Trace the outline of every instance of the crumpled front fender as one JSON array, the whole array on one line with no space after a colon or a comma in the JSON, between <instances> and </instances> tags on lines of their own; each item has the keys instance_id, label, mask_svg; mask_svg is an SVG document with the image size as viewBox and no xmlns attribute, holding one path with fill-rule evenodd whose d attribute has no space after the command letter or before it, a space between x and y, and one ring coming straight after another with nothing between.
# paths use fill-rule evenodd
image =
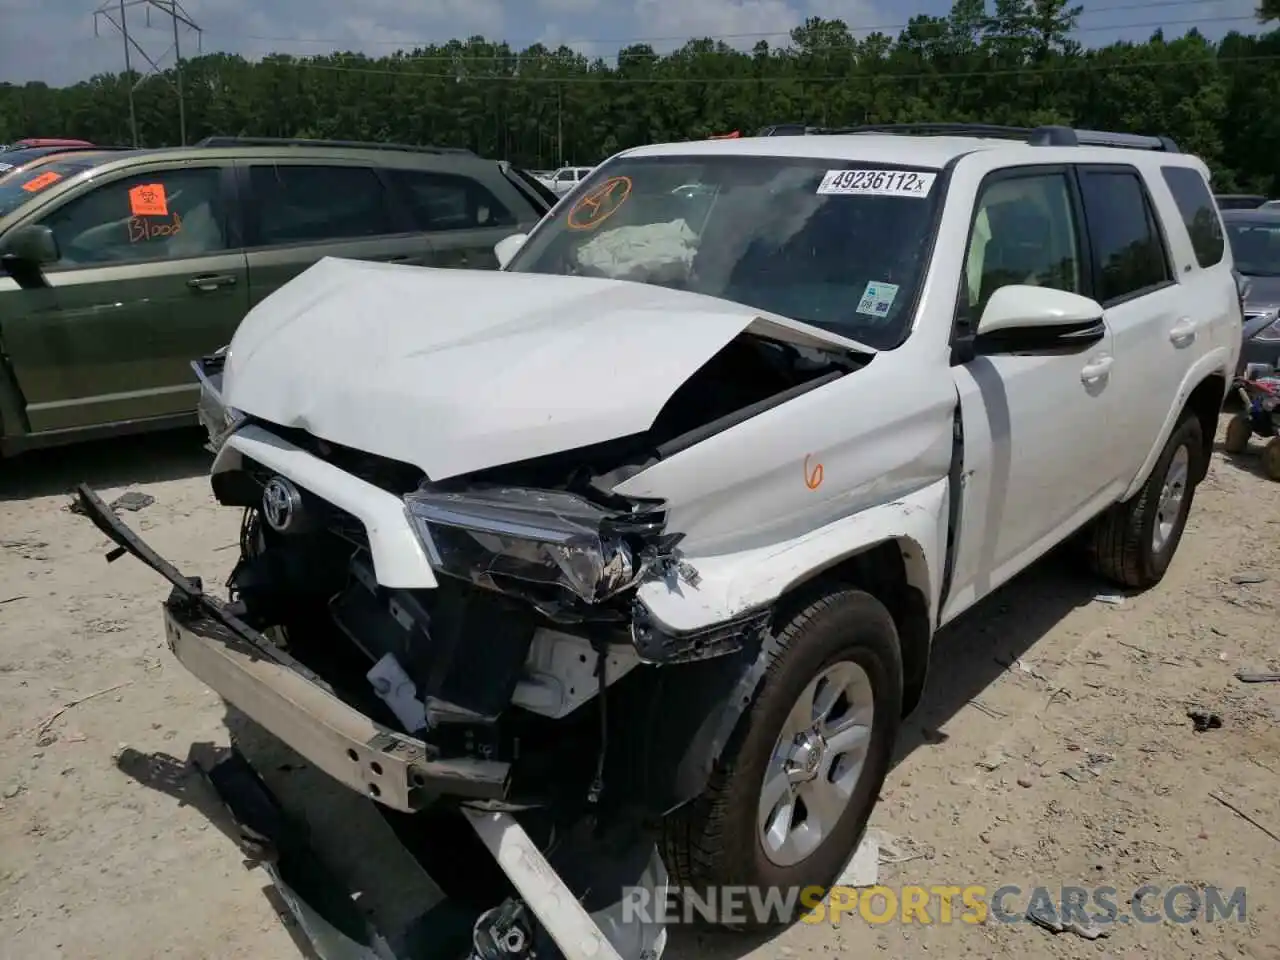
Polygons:
<instances>
[{"instance_id":1,"label":"crumpled front fender","mask_svg":"<svg viewBox=\"0 0 1280 960\"><path fill-rule=\"evenodd\" d=\"M703 630L756 610L766 610L796 587L849 558L892 541L901 552L908 581L929 604L929 624L936 622L946 549L949 488L945 478L900 499L870 508L785 544L737 555L687 559L697 573L695 584L682 577L647 583L638 596L659 626L678 634ZM611 709L642 718L636 727L645 732L639 754L645 758L636 785L653 807L668 811L700 794L762 683L776 642L767 628L750 632L739 650L714 658L662 668L656 695L649 689L642 702L616 704L611 696Z\"/></svg>"},{"instance_id":2,"label":"crumpled front fender","mask_svg":"<svg viewBox=\"0 0 1280 960\"><path fill-rule=\"evenodd\" d=\"M896 542L902 554L908 582L929 601L930 623L935 623L946 553L949 483L945 476L906 496L862 510L799 537L770 546L729 555L684 558L697 574L694 584L685 577L651 581L639 587L638 599L664 628L677 633L687 633L740 617L746 612L768 606L796 586L851 557L890 541Z\"/></svg>"}]
</instances>

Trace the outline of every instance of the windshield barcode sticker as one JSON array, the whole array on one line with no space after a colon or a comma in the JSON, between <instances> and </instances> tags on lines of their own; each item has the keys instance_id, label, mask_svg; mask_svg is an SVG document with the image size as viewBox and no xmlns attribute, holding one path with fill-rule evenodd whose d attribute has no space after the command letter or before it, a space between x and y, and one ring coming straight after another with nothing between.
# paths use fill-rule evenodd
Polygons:
<instances>
[{"instance_id":1,"label":"windshield barcode sticker","mask_svg":"<svg viewBox=\"0 0 1280 960\"><path fill-rule=\"evenodd\" d=\"M928 172L877 170L831 170L826 173L817 189L818 195L851 195L896 196L923 198L928 197L936 177L936 173Z\"/></svg>"}]
</instances>

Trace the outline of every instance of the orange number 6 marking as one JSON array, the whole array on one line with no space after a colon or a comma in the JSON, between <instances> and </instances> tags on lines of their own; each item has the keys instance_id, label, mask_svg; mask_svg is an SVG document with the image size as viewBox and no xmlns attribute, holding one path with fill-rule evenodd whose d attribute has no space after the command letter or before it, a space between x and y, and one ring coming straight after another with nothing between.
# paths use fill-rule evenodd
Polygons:
<instances>
[{"instance_id":1,"label":"orange number 6 marking","mask_svg":"<svg viewBox=\"0 0 1280 960\"><path fill-rule=\"evenodd\" d=\"M819 488L823 481L823 467L821 463L815 464L811 470L809 464L811 455L806 455L804 461L805 483L809 490L815 490Z\"/></svg>"}]
</instances>

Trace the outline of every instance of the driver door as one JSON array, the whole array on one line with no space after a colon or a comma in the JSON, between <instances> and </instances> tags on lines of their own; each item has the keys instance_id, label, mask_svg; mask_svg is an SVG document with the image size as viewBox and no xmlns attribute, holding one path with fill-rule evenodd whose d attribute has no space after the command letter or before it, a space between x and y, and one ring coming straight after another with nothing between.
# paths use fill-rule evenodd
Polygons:
<instances>
[{"instance_id":1,"label":"driver door","mask_svg":"<svg viewBox=\"0 0 1280 960\"><path fill-rule=\"evenodd\" d=\"M985 596L1102 510L1123 492L1122 459L1111 445L1118 420L1118 394L1112 383L1114 338L1109 326L1105 338L1084 348L1042 355L1018 354L981 355L952 368L960 401L964 454L958 541L949 596L941 617L944 622ZM1036 167L1000 171L986 178L979 191L967 251L958 321L976 324L991 293L1008 284L1041 285L1089 296L1087 248L1075 179L1068 167Z\"/></svg>"},{"instance_id":2,"label":"driver door","mask_svg":"<svg viewBox=\"0 0 1280 960\"><path fill-rule=\"evenodd\" d=\"M36 211L29 221L50 227L59 246L61 260L44 268L48 288L22 289L13 284L0 288L0 338L21 392L32 433L68 430L193 413L198 389L189 365L192 359L217 348L227 341L249 306L245 259L228 221L227 173L217 161L127 170L126 175L94 183L51 209Z\"/></svg>"}]
</instances>

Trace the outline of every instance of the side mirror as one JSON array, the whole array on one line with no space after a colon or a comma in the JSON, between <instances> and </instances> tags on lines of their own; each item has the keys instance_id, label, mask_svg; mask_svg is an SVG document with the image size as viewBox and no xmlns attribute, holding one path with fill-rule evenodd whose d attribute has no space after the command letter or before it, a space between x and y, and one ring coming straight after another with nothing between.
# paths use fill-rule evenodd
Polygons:
<instances>
[{"instance_id":1,"label":"side mirror","mask_svg":"<svg viewBox=\"0 0 1280 960\"><path fill-rule=\"evenodd\" d=\"M0 244L0 265L23 288L42 287L49 286L40 268L44 265L57 262L61 256L57 241L51 229L46 225L31 224L16 229Z\"/></svg>"},{"instance_id":2,"label":"side mirror","mask_svg":"<svg viewBox=\"0 0 1280 960\"><path fill-rule=\"evenodd\" d=\"M504 269L523 245L527 238L527 234L518 233L504 238L495 245L494 250L500 269Z\"/></svg>"},{"instance_id":3,"label":"side mirror","mask_svg":"<svg viewBox=\"0 0 1280 960\"><path fill-rule=\"evenodd\" d=\"M1106 335L1103 306L1088 297L1051 288L1025 285L1008 285L998 289L990 298L978 323L974 347L977 354L1045 353L1076 352L1102 340Z\"/></svg>"}]
</instances>

